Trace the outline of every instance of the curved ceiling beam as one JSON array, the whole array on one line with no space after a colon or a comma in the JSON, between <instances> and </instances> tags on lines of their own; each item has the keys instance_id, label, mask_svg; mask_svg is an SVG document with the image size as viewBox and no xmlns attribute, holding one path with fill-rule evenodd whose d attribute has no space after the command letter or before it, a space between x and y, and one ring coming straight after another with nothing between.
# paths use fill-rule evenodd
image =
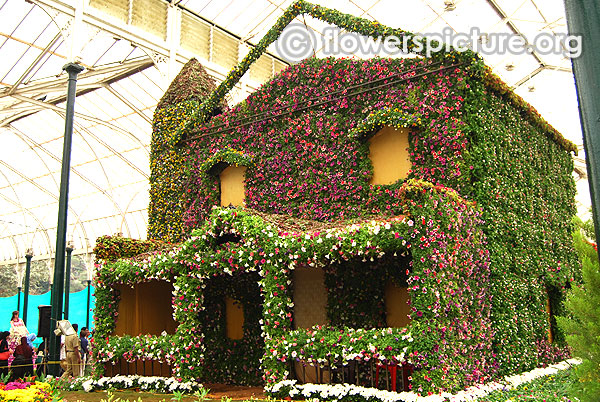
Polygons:
<instances>
[{"instance_id":1,"label":"curved ceiling beam","mask_svg":"<svg viewBox=\"0 0 600 402\"><path fill-rule=\"evenodd\" d=\"M64 115L65 109L54 105L33 99L18 95L11 95L13 98L25 101L33 104L39 106L39 109L22 113L17 116L7 118L0 122L0 127L8 125L15 121L31 115L42 109L49 109L55 111ZM79 118L108 127L129 137L139 144L144 151L149 154L147 147L138 137L126 130L120 127L95 117L75 112L74 115Z\"/></svg>"},{"instance_id":2,"label":"curved ceiling beam","mask_svg":"<svg viewBox=\"0 0 600 402\"><path fill-rule=\"evenodd\" d=\"M7 237L12 244L14 249L17 260L18 262L19 254L19 249L14 239L14 236L10 235L12 236ZM10 230L7 225L3 223L4 227L6 228L6 232L10 232Z\"/></svg>"},{"instance_id":3,"label":"curved ceiling beam","mask_svg":"<svg viewBox=\"0 0 600 402\"><path fill-rule=\"evenodd\" d=\"M123 219L120 226L122 229L124 222L127 227L128 229L128 224L126 221L126 215L131 212L129 210L133 202L142 191L148 191L147 186L143 186L145 187L141 189L134 194L131 198L126 207L125 211L125 215L123 215ZM139 229L138 231L138 235L140 233ZM128 236L131 237L131 234ZM136 226L137 228L137 223Z\"/></svg>"},{"instance_id":4,"label":"curved ceiling beam","mask_svg":"<svg viewBox=\"0 0 600 402\"><path fill-rule=\"evenodd\" d=\"M98 190L102 194L114 205L117 211L121 212L121 209L117 202L102 188L84 175L80 173L77 169L72 167L71 171L87 183ZM17 171L9 165L1 161L0 163L6 166L20 176L42 190L44 192L48 194L53 198L58 201L58 197L53 193L51 193L36 183L36 182ZM37 148L41 150L47 155L58 162L62 163L61 159L43 147L43 145L38 143L25 134L22 134L27 137L30 142L34 144ZM77 213L69 206L69 209L72 210L76 217L77 217L77 221L80 221L79 216L81 215Z\"/></svg>"},{"instance_id":5,"label":"curved ceiling beam","mask_svg":"<svg viewBox=\"0 0 600 402\"><path fill-rule=\"evenodd\" d=\"M117 156L125 161L132 166L134 165L121 155L95 136L87 129L83 127L78 124L79 129L76 131L89 148L91 153L95 156L95 161L99 164L103 174L106 180L109 190L111 194L104 193L110 200L118 213L122 216L124 216L123 210L114 198L112 184L109 178L105 168L102 162L101 158L99 158L94 149L89 143L85 137L81 134L80 130L83 130L110 150ZM87 239L87 233L86 236Z\"/></svg>"},{"instance_id":6,"label":"curved ceiling beam","mask_svg":"<svg viewBox=\"0 0 600 402\"><path fill-rule=\"evenodd\" d=\"M105 84L111 84L122 79L144 70L154 65L154 63L150 57L138 57L122 62L117 62L97 68L85 66L88 69L78 75L78 84L77 97L98 88ZM43 94L50 92L58 92L62 94L46 102L56 104L66 101L66 97L67 81L66 76L62 72L58 72L58 76L47 79L42 79L21 88L18 88L11 92L9 87L0 91L0 98L16 94L20 95ZM91 79L101 75L100 79ZM86 87L85 84L92 85L94 87Z\"/></svg>"},{"instance_id":7,"label":"curved ceiling beam","mask_svg":"<svg viewBox=\"0 0 600 402\"><path fill-rule=\"evenodd\" d=\"M14 188L12 184L4 174L4 172L1 172L7 181L13 192L17 201L16 206L18 206L23 214L23 219L24 225L26 222L24 211L28 213L36 220L38 224L38 228L32 233L32 238L27 240L31 247L33 246L33 241L35 234L38 229L43 228L46 237L48 242L48 250L51 251L52 247L47 231L44 226L34 213L28 209L24 207L23 203L20 198L17 192ZM36 148L30 146L27 142L23 137L24 134L12 126L8 131L16 136L28 146L33 151L44 166L46 170L54 182L58 192L58 184L55 178L51 173L50 169L44 160L39 154Z\"/></svg>"},{"instance_id":8,"label":"curved ceiling beam","mask_svg":"<svg viewBox=\"0 0 600 402\"><path fill-rule=\"evenodd\" d=\"M38 224L38 226L35 230L40 232L44 234L47 240L49 253L53 252L51 240L48 234L48 229L45 228L43 224L35 214L27 208L23 208ZM20 203L13 200L1 193L0 192L0 197L9 203L22 209L22 206Z\"/></svg>"},{"instance_id":9,"label":"curved ceiling beam","mask_svg":"<svg viewBox=\"0 0 600 402\"><path fill-rule=\"evenodd\" d=\"M109 145L105 141L95 134L89 129L76 122L80 130L84 130L95 140L101 144L107 149L141 175L147 179L149 178L148 174L135 165L134 163L125 157L117 150ZM90 145L90 150L95 153L92 147ZM105 172L105 176L108 182L108 177ZM142 150L147 152L145 146ZM81 136L86 142L88 142Z\"/></svg>"},{"instance_id":10,"label":"curved ceiling beam","mask_svg":"<svg viewBox=\"0 0 600 402\"><path fill-rule=\"evenodd\" d=\"M0 160L0 164L19 176L20 177L31 184L38 189L58 202L58 198L55 193L48 190L36 182L32 179L26 176L22 173L4 161ZM69 205L69 209L73 214L77 219L80 215Z\"/></svg>"},{"instance_id":11,"label":"curved ceiling beam","mask_svg":"<svg viewBox=\"0 0 600 402\"><path fill-rule=\"evenodd\" d=\"M108 84L104 84L103 87L125 104L148 123L151 125L152 124L152 120L147 116L138 108L124 96L122 95L116 90Z\"/></svg>"},{"instance_id":12,"label":"curved ceiling beam","mask_svg":"<svg viewBox=\"0 0 600 402\"><path fill-rule=\"evenodd\" d=\"M14 187L12 183L9 179L5 174L4 172L0 170L0 172L6 181L11 190L18 202L21 209L23 209L21 200L18 193ZM23 224L26 224L25 218L23 221Z\"/></svg>"}]
</instances>

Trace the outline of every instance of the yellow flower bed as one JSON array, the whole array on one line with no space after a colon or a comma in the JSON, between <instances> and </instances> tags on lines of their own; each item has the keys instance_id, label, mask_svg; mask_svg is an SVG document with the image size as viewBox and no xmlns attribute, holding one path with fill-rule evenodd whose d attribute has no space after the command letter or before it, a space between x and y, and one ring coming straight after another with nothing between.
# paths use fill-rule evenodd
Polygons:
<instances>
[{"instance_id":1,"label":"yellow flower bed","mask_svg":"<svg viewBox=\"0 0 600 402\"><path fill-rule=\"evenodd\" d=\"M2 389L2 385L0 385L0 401L11 402L48 402L52 400L50 393L50 385L46 383L37 382L24 389L9 389L11 390Z\"/></svg>"}]
</instances>

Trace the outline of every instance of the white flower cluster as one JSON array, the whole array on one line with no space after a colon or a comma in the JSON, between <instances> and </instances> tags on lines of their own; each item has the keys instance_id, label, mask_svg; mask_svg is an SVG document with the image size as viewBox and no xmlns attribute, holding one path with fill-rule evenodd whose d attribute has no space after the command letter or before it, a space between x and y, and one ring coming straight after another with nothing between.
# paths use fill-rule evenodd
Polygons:
<instances>
[{"instance_id":1,"label":"white flower cluster","mask_svg":"<svg viewBox=\"0 0 600 402\"><path fill-rule=\"evenodd\" d=\"M570 359L542 368L537 368L525 373L504 377L504 379L498 382L493 382L485 384L477 385L468 388L449 397L450 402L474 401L489 394L494 391L504 389L511 390L522 384L530 382L538 378L555 374L559 371L568 369L575 365L581 364L581 360L577 359Z\"/></svg>"},{"instance_id":2,"label":"white flower cluster","mask_svg":"<svg viewBox=\"0 0 600 402\"><path fill-rule=\"evenodd\" d=\"M373 388L369 388L348 384L303 384L305 385L296 384L296 380L286 380L266 389L269 392L276 393L287 387L290 387L289 396L295 399L310 399L315 398L321 401L338 401L344 398L355 396L359 400L363 398L370 401L389 402L441 402L447 400L437 395L422 397L412 392L392 392Z\"/></svg>"},{"instance_id":3,"label":"white flower cluster","mask_svg":"<svg viewBox=\"0 0 600 402\"><path fill-rule=\"evenodd\" d=\"M347 384L297 384L295 380L287 380L265 387L266 392L275 394L289 388L289 397L296 399L309 399L316 398L322 401L337 401L350 396L357 396L369 401L390 402L456 402L475 401L487 395L496 390L507 389L513 389L522 384L530 382L541 377L556 374L559 370L564 370L581 363L579 359L571 359L543 368L539 368L517 375L507 376L501 381L473 386L455 394L445 393L426 396L421 396L413 392L391 392L372 388L368 388Z\"/></svg>"},{"instance_id":4,"label":"white flower cluster","mask_svg":"<svg viewBox=\"0 0 600 402\"><path fill-rule=\"evenodd\" d=\"M202 384L192 381L183 382L171 377L142 376L136 375L122 376L124 375L118 375L113 377L103 377L97 380L87 377L78 378L70 384L70 389L78 389L80 386L84 391L89 392L100 389L116 388L117 389L138 388L143 391L153 391L167 393L172 393L176 391L181 392L190 393L202 388Z\"/></svg>"}]
</instances>

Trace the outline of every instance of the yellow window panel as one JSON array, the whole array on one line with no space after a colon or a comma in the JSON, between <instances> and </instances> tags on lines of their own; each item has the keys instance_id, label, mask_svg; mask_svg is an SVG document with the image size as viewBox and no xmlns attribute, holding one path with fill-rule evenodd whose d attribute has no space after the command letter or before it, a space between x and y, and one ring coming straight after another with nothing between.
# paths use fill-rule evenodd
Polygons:
<instances>
[{"instance_id":1,"label":"yellow window panel","mask_svg":"<svg viewBox=\"0 0 600 402\"><path fill-rule=\"evenodd\" d=\"M302 267L298 267L293 272L293 282L294 322L295 328L310 328L315 325L327 325L327 315L326 311L327 301L327 292L324 281L324 272L322 268Z\"/></svg>"},{"instance_id":2,"label":"yellow window panel","mask_svg":"<svg viewBox=\"0 0 600 402\"><path fill-rule=\"evenodd\" d=\"M244 182L246 167L240 166L229 166L223 170L219 176L220 180L221 206L241 206L244 204L245 196L245 186Z\"/></svg>"},{"instance_id":3,"label":"yellow window panel","mask_svg":"<svg viewBox=\"0 0 600 402\"><path fill-rule=\"evenodd\" d=\"M410 296L407 287L399 287L390 281L387 285L385 291L386 319L388 327L397 328L407 327L410 323L410 320L408 316L410 312L410 307L408 303Z\"/></svg>"},{"instance_id":4,"label":"yellow window panel","mask_svg":"<svg viewBox=\"0 0 600 402\"><path fill-rule=\"evenodd\" d=\"M226 315L226 333L228 338L234 340L238 340L243 338L244 332L243 328L244 326L244 312L242 304L238 301L232 298L227 296L225 299Z\"/></svg>"},{"instance_id":5,"label":"yellow window panel","mask_svg":"<svg viewBox=\"0 0 600 402\"><path fill-rule=\"evenodd\" d=\"M371 179L371 184L376 185L384 185L391 184L401 179L407 178L411 167L409 148L409 129L396 129L392 127L384 127L370 139L369 143L370 157L373 167L373 175Z\"/></svg>"}]
</instances>

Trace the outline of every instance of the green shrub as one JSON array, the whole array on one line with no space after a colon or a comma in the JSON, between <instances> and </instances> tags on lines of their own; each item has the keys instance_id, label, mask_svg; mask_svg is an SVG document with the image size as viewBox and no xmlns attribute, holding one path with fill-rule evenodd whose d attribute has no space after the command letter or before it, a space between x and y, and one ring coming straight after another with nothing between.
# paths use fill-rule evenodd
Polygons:
<instances>
[{"instance_id":1,"label":"green shrub","mask_svg":"<svg viewBox=\"0 0 600 402\"><path fill-rule=\"evenodd\" d=\"M577 389L582 401L597 401L600 394L600 274L598 258L594 245L587 241L583 235L583 230L590 236L590 231L585 229L590 227L589 223L576 222L580 228L574 235L575 245L582 261L582 283L574 286L569 292L565 301L565 306L570 315L566 317L557 317L558 324L566 334L566 339L571 348L574 356L582 359L582 364L574 370L580 383Z\"/></svg>"}]
</instances>

